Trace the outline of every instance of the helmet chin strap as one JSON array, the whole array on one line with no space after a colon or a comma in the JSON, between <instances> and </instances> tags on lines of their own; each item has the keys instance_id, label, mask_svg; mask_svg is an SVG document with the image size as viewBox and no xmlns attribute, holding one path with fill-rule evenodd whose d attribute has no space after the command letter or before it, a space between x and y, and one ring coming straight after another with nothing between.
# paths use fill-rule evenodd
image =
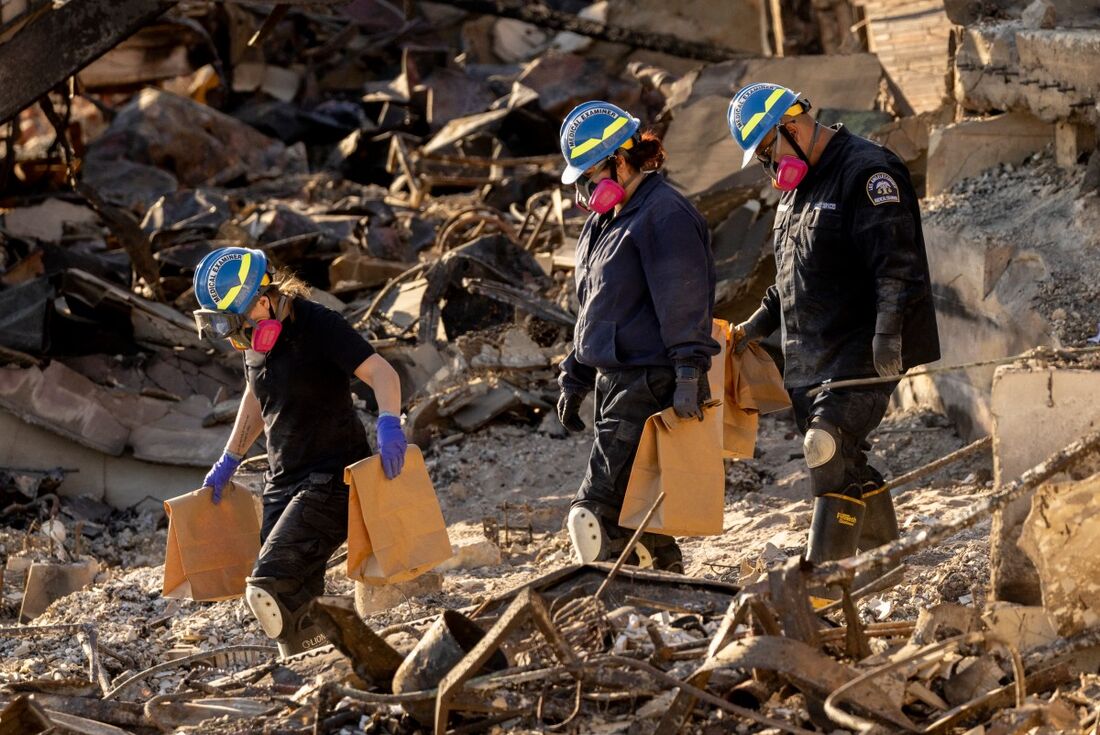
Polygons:
<instances>
[{"instance_id":1,"label":"helmet chin strap","mask_svg":"<svg viewBox=\"0 0 1100 735\"><path fill-rule=\"evenodd\" d=\"M277 295L277 299L274 304L272 310L273 318L282 322L286 315L284 311L287 304L287 297L280 292L276 287L275 291Z\"/></svg>"},{"instance_id":2,"label":"helmet chin strap","mask_svg":"<svg viewBox=\"0 0 1100 735\"><path fill-rule=\"evenodd\" d=\"M288 303L288 298L275 287L271 287L268 292L262 295L268 296L269 302L269 318L273 320L283 321L286 315L286 307Z\"/></svg>"},{"instance_id":3,"label":"helmet chin strap","mask_svg":"<svg viewBox=\"0 0 1100 735\"><path fill-rule=\"evenodd\" d=\"M783 125L779 125L779 130L800 159L804 161L807 165L812 165L810 159L799 145L793 135L790 134ZM809 149L812 155L822 127L816 120L814 123L814 130L811 139Z\"/></svg>"}]
</instances>

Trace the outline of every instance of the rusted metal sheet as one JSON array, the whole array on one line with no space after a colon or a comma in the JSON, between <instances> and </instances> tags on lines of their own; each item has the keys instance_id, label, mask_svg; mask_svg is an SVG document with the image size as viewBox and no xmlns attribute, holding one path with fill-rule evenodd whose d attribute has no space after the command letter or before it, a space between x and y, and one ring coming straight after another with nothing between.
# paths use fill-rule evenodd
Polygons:
<instances>
[{"instance_id":1,"label":"rusted metal sheet","mask_svg":"<svg viewBox=\"0 0 1100 735\"><path fill-rule=\"evenodd\" d=\"M312 600L311 614L326 636L338 650L351 660L356 674L373 684L384 688L388 686L403 659L401 655L366 625L356 612L351 597L323 596Z\"/></svg>"},{"instance_id":2,"label":"rusted metal sheet","mask_svg":"<svg viewBox=\"0 0 1100 735\"><path fill-rule=\"evenodd\" d=\"M554 655L561 664L570 665L576 663L578 657L552 622L543 598L529 588L525 588L513 601L480 642L443 678L438 687L435 711L435 735L444 735L452 703L460 693L465 682L484 666L498 650L505 638L519 626L528 620L541 632Z\"/></svg>"}]
</instances>

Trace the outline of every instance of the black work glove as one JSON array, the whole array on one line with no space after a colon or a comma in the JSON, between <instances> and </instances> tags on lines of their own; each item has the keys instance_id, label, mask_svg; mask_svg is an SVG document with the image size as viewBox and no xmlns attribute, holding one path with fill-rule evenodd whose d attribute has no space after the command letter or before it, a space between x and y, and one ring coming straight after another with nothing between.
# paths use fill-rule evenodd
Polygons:
<instances>
[{"instance_id":1,"label":"black work glove","mask_svg":"<svg viewBox=\"0 0 1100 735\"><path fill-rule=\"evenodd\" d=\"M770 318L768 312L762 308L756 311L749 319L735 326L733 332L734 342L734 353L738 355L742 354L751 342L755 342L770 335L773 330L769 329L765 326L766 321Z\"/></svg>"},{"instance_id":2,"label":"black work glove","mask_svg":"<svg viewBox=\"0 0 1100 735\"><path fill-rule=\"evenodd\" d=\"M706 373L694 365L686 364L676 365L676 385L673 400L673 408L680 419L696 418L701 421L704 419L703 406L710 397L709 384Z\"/></svg>"},{"instance_id":3,"label":"black work glove","mask_svg":"<svg viewBox=\"0 0 1100 735\"><path fill-rule=\"evenodd\" d=\"M557 414L560 422L569 432L579 432L584 431L586 427L579 415L580 406L585 396L581 393L563 390L560 394L557 406Z\"/></svg>"},{"instance_id":4,"label":"black work glove","mask_svg":"<svg viewBox=\"0 0 1100 735\"><path fill-rule=\"evenodd\" d=\"M883 377L890 377L900 375L902 368L902 338L900 334L880 334L876 333L873 338L872 348L874 365L878 374Z\"/></svg>"}]
</instances>

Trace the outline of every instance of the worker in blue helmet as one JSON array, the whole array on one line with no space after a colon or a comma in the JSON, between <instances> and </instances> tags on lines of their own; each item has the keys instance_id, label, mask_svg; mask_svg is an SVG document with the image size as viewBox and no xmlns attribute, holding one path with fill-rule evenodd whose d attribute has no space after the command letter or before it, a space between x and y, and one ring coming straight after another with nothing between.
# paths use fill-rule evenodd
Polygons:
<instances>
[{"instance_id":1,"label":"worker in blue helmet","mask_svg":"<svg viewBox=\"0 0 1100 735\"><path fill-rule=\"evenodd\" d=\"M565 521L578 559L583 563L612 558L620 553L631 532L617 525L628 480L646 418L671 406L683 420L699 420L709 393L706 372L719 347L711 337L715 274L707 224L699 213L659 172L666 155L660 140L652 131L640 132L640 121L619 107L601 100L578 105L564 120L559 136L566 167L561 182L576 185L578 202L591 212L578 239L575 275L579 311L572 350L561 366L558 414L563 425L574 432L586 429L578 411L586 395L595 390L594 439L587 471ZM673 537L644 534L631 563L682 572L683 556Z\"/></svg>"},{"instance_id":2,"label":"worker in blue helmet","mask_svg":"<svg viewBox=\"0 0 1100 735\"><path fill-rule=\"evenodd\" d=\"M804 454L813 486L814 508L806 555L814 563L842 558L898 537L897 515L881 474L867 463L867 436L881 422L896 381L859 388L828 390L828 383L837 379L899 376L904 370L939 359L938 331L917 196L904 163L892 152L839 126L825 127L809 116L810 103L789 87L755 82L740 89L730 101L727 118L730 133L742 152L742 168L756 159L781 193L774 229L777 276L758 310L735 328L736 352L782 327L785 384L792 398L797 424L804 436ZM821 384L827 388L812 398L808 393Z\"/></svg>"},{"instance_id":3,"label":"worker in blue helmet","mask_svg":"<svg viewBox=\"0 0 1100 735\"><path fill-rule=\"evenodd\" d=\"M224 452L203 481L217 503L244 456L262 431L265 435L268 467L263 494L262 547L245 592L245 599L267 635L275 639L284 656L323 644L326 638L305 612L310 599L324 593L324 572L331 553L346 540L348 488L343 482L344 468L370 454L366 432L351 402L350 379L355 376L371 386L378 402L377 438L385 476L392 479L402 471L407 443L400 423L401 389L396 372L341 315L308 299L309 287L289 272L272 270L263 251L229 246L213 251L197 266L193 288L200 308L193 313L201 335L212 340L227 339L242 353L246 384L235 423Z\"/></svg>"}]
</instances>

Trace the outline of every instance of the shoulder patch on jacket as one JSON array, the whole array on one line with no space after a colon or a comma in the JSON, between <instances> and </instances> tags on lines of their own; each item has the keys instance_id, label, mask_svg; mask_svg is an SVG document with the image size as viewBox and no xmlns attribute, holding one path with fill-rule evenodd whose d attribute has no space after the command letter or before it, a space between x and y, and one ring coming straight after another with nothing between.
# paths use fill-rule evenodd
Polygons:
<instances>
[{"instance_id":1,"label":"shoulder patch on jacket","mask_svg":"<svg viewBox=\"0 0 1100 735\"><path fill-rule=\"evenodd\" d=\"M887 203L900 203L900 191L898 185L891 175L885 172L876 172L867 180L866 190L871 202L875 206Z\"/></svg>"}]
</instances>

